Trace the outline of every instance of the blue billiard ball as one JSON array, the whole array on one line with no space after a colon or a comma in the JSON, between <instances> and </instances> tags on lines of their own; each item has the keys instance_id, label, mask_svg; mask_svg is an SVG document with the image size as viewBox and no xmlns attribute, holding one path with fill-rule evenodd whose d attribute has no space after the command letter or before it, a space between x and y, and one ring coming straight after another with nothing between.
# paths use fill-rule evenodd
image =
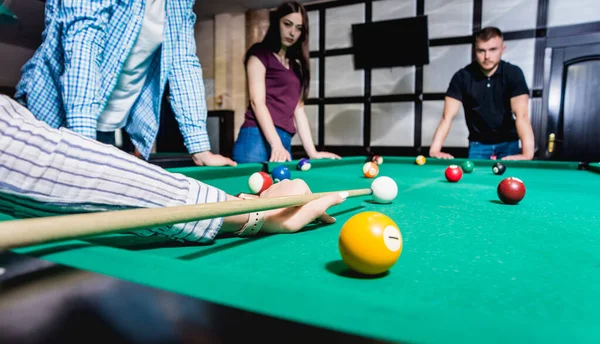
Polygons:
<instances>
[{"instance_id":1,"label":"blue billiard ball","mask_svg":"<svg viewBox=\"0 0 600 344\"><path fill-rule=\"evenodd\" d=\"M298 170L304 171L308 171L311 167L311 165L310 160L306 158L302 158L299 162L297 166Z\"/></svg>"},{"instance_id":2,"label":"blue billiard ball","mask_svg":"<svg viewBox=\"0 0 600 344\"><path fill-rule=\"evenodd\" d=\"M272 177L274 182L276 183L281 181L285 179L289 179L291 178L291 174L288 168L282 165L275 167L272 172Z\"/></svg>"}]
</instances>

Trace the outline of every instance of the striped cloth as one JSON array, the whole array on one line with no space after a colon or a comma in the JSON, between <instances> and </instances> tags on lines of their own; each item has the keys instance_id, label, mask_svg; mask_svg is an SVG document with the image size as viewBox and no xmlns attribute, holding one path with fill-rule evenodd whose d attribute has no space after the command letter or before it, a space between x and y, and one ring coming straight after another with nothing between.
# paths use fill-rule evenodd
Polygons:
<instances>
[{"instance_id":1,"label":"striped cloth","mask_svg":"<svg viewBox=\"0 0 600 344\"><path fill-rule=\"evenodd\" d=\"M22 218L137 208L149 208L226 201L226 194L221 190L180 174L173 174L113 147L75 133L67 129L55 129L38 120L24 107L7 96L0 94L0 211L16 218ZM148 236L159 235L181 241L206 242L213 240L221 228L223 217L138 231L135 234Z\"/></svg>"}]
</instances>

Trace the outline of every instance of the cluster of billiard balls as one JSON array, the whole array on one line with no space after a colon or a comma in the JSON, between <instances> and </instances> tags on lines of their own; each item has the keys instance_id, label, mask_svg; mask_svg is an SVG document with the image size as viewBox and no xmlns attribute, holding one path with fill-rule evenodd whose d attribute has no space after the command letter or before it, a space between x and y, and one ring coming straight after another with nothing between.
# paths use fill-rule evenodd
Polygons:
<instances>
[{"instance_id":1,"label":"cluster of billiard balls","mask_svg":"<svg viewBox=\"0 0 600 344\"><path fill-rule=\"evenodd\" d=\"M283 165L278 165L271 171L271 175L265 172L256 172L251 175L248 180L248 185L252 193L256 194L260 194L274 184L282 181L286 179L291 179L291 173L289 168ZM302 158L297 165L297 169L300 171L306 171L310 170L311 166L310 160L306 158Z\"/></svg>"},{"instance_id":2,"label":"cluster of billiard balls","mask_svg":"<svg viewBox=\"0 0 600 344\"><path fill-rule=\"evenodd\" d=\"M509 177L504 179L498 184L497 191L498 196L503 203L510 204L517 204L524 198L526 191L525 184L519 179L515 177ZM445 169L445 176L448 182L458 182L463 177L463 171L466 173L471 173L474 168L474 164L470 161L467 160L462 163L460 167L457 165L450 165ZM505 173L506 167L503 163L497 162L492 167L492 172L496 175L501 175Z\"/></svg>"},{"instance_id":3,"label":"cluster of billiard balls","mask_svg":"<svg viewBox=\"0 0 600 344\"><path fill-rule=\"evenodd\" d=\"M263 171L253 173L248 180L248 185L252 193L259 194L266 190L274 184L291 178L291 173L288 167L283 165L279 165L272 170L271 175ZM398 191L397 185L393 179L385 175L374 180L371 184L372 195L375 202L380 203L389 203L393 201L397 195ZM379 172L379 165L383 162L382 158L376 156L373 161L378 161L378 165L372 162L366 164L372 164L376 172L364 174L370 178L374 178ZM299 161L297 168L300 171L308 171L311 167L310 161L304 158Z\"/></svg>"}]
</instances>

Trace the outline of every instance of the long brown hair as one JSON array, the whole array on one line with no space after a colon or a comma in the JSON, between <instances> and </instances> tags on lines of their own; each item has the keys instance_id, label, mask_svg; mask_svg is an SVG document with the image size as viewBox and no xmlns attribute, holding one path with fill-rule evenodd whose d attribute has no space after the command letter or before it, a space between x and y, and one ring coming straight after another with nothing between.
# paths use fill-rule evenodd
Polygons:
<instances>
[{"instance_id":1,"label":"long brown hair","mask_svg":"<svg viewBox=\"0 0 600 344\"><path fill-rule=\"evenodd\" d=\"M269 28L262 42L254 45L249 49L245 57L244 64L246 65L254 50L260 47L261 45L276 53L280 51L281 45L280 20L284 17L291 13L300 13L302 17L302 33L296 43L287 49L286 56L290 61L290 63L296 73L300 76L302 92L302 99L306 100L309 94L310 80L309 40L309 25L307 12L303 6L295 1L287 1L280 5L275 11L271 12Z\"/></svg>"}]
</instances>

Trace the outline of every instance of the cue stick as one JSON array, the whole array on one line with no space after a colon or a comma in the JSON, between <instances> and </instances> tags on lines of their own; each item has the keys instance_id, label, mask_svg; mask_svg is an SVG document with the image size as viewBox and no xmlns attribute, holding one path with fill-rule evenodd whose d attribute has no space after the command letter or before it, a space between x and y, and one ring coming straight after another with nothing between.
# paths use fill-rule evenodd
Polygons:
<instances>
[{"instance_id":1,"label":"cue stick","mask_svg":"<svg viewBox=\"0 0 600 344\"><path fill-rule=\"evenodd\" d=\"M72 238L125 231L131 231L213 218L244 214L248 213L303 205L329 194L342 191L285 196L260 199L239 200L187 205L155 208L144 208L43 217L11 220L0 222L0 250L32 245ZM354 197L372 194L372 189L366 189L342 190L348 192L348 197Z\"/></svg>"}]
</instances>

